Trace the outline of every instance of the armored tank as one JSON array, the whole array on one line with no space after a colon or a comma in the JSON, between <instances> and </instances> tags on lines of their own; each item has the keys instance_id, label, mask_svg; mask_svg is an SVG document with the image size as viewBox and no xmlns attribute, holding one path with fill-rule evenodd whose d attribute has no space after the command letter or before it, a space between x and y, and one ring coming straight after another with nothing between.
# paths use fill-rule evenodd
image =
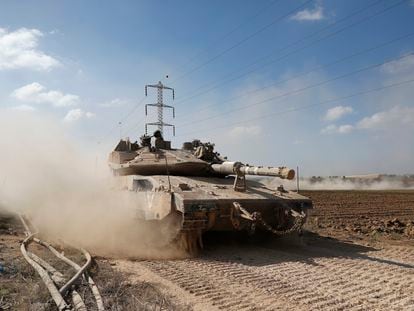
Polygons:
<instances>
[{"instance_id":1,"label":"armored tank","mask_svg":"<svg viewBox=\"0 0 414 311\"><path fill-rule=\"evenodd\" d=\"M163 139L160 131L156 131L153 136L142 135L140 142L132 142L127 139L121 140L109 157L109 165L120 187L146 203L137 207L137 216L145 220L159 223L160 230L165 226L175 228L170 239L179 243L191 253L203 247L202 236L206 231L245 231L253 235L257 231L263 231L278 235L283 235L301 232L308 210L312 208L311 200L295 192L285 190L282 185L273 190L259 178L250 178L249 175L264 176L292 180L295 176L295 171L286 167L274 167L252 166L238 162L229 161L214 150L214 144L195 140L183 143L182 148L172 148L170 142Z\"/></svg>"}]
</instances>

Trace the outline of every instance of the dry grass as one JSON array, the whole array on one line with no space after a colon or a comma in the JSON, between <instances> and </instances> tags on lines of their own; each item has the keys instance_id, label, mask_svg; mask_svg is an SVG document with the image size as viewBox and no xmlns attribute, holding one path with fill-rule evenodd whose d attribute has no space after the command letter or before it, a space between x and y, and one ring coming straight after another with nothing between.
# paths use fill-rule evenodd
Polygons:
<instances>
[{"instance_id":1,"label":"dry grass","mask_svg":"<svg viewBox=\"0 0 414 311\"><path fill-rule=\"evenodd\" d=\"M40 310L44 311L55 310L55 307L53 301L51 301L49 293L38 276L32 268L23 258L16 258L13 262L5 266L5 271L1 274L0 281L1 285L0 290L0 310L30 310L35 311Z\"/></svg>"},{"instance_id":2,"label":"dry grass","mask_svg":"<svg viewBox=\"0 0 414 311\"><path fill-rule=\"evenodd\" d=\"M48 291L35 271L25 260L20 253L20 244L24 237L18 222L14 219L0 216L0 264L4 269L0 274L0 310L35 311L47 311L56 310L56 306L50 296ZM106 260L100 260L92 265L90 272L102 295L106 310L120 311L145 310L178 310L157 288L148 283L129 283L127 275L114 270ZM35 253L54 266L67 277L71 276L66 273L71 269L60 261L54 255L34 243L31 247ZM97 310L92 294L85 280L78 286L77 290L84 300L89 310ZM65 248L65 254L80 265L84 264L85 260L80 252L69 248Z\"/></svg>"},{"instance_id":3,"label":"dry grass","mask_svg":"<svg viewBox=\"0 0 414 311\"><path fill-rule=\"evenodd\" d=\"M128 279L128 275L115 271L108 262L103 260L99 261L99 265L95 265L92 270L94 281L99 284L101 293L104 298L105 306L108 310L118 311L147 310L178 310L178 308L172 304L168 298L159 291L156 287L149 283L144 282L138 283L131 283Z\"/></svg>"}]
</instances>

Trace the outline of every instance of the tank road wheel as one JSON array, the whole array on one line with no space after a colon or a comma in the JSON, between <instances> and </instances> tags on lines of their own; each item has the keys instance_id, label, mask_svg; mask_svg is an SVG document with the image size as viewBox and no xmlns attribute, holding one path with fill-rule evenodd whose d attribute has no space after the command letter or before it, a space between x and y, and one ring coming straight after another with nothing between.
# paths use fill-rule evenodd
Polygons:
<instances>
[{"instance_id":1,"label":"tank road wheel","mask_svg":"<svg viewBox=\"0 0 414 311\"><path fill-rule=\"evenodd\" d=\"M185 251L190 255L197 255L198 253L203 247L201 230L186 230L180 232L180 235L178 244L180 248L181 249Z\"/></svg>"},{"instance_id":2,"label":"tank road wheel","mask_svg":"<svg viewBox=\"0 0 414 311\"><path fill-rule=\"evenodd\" d=\"M191 255L196 255L199 250L203 248L202 235L202 228L199 227L200 222L196 220L190 220L184 221L182 213L178 212L170 214L162 220L162 224L160 226L163 238L167 245L171 245L177 248L186 252Z\"/></svg>"},{"instance_id":3,"label":"tank road wheel","mask_svg":"<svg viewBox=\"0 0 414 311\"><path fill-rule=\"evenodd\" d=\"M170 247L176 243L179 238L181 233L182 225L183 218L181 213L174 212L167 215L164 219L160 220L151 221L150 230L153 232L158 232L152 237L153 241L152 244L158 247Z\"/></svg>"}]
</instances>

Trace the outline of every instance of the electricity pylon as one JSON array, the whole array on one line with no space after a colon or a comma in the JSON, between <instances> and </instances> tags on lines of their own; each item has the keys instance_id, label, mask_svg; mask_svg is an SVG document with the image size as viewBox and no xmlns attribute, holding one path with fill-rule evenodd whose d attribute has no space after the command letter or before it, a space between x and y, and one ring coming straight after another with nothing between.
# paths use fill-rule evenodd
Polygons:
<instances>
[{"instance_id":1,"label":"electricity pylon","mask_svg":"<svg viewBox=\"0 0 414 311\"><path fill-rule=\"evenodd\" d=\"M147 123L145 125L145 132L147 135L147 129L149 125L153 126L157 126L162 135L163 133L163 128L166 126L173 127L173 134L175 137L175 126L171 124L166 123L163 121L164 113L164 108L171 108L173 111L173 118L175 118L175 109L174 107L169 105L165 105L163 102L163 89L172 90L173 99L173 101L175 97L175 93L173 88L168 87L164 85L159 80L158 84L150 85L146 85L145 88L145 96L147 96L147 91L148 87L157 88L157 103L151 104L146 104L145 107L145 114L148 115L148 111L147 107L152 106L157 107L158 120L157 122Z\"/></svg>"}]
</instances>

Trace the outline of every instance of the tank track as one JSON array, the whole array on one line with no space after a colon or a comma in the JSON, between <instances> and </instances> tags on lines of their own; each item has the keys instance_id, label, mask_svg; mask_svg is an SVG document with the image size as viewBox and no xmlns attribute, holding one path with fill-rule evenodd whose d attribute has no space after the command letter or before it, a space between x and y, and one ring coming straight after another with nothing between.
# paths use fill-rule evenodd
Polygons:
<instances>
[{"instance_id":1,"label":"tank track","mask_svg":"<svg viewBox=\"0 0 414 311\"><path fill-rule=\"evenodd\" d=\"M292 224L286 228L282 229L278 229L273 227L263 220L260 212L255 212L251 213L242 207L238 202L234 202L233 205L236 216L239 220L248 221L249 233L253 234L258 226L277 236L284 236L296 232L301 233L302 229L307 217L306 213L303 211L298 212L292 209L289 210L290 217L292 217ZM207 218L205 219L186 217L184 215L181 225L181 229L178 233L176 240L181 248L191 254L196 254L198 250L203 248L202 234L208 229L208 222ZM239 226L234 226L235 230L238 230Z\"/></svg>"}]
</instances>

